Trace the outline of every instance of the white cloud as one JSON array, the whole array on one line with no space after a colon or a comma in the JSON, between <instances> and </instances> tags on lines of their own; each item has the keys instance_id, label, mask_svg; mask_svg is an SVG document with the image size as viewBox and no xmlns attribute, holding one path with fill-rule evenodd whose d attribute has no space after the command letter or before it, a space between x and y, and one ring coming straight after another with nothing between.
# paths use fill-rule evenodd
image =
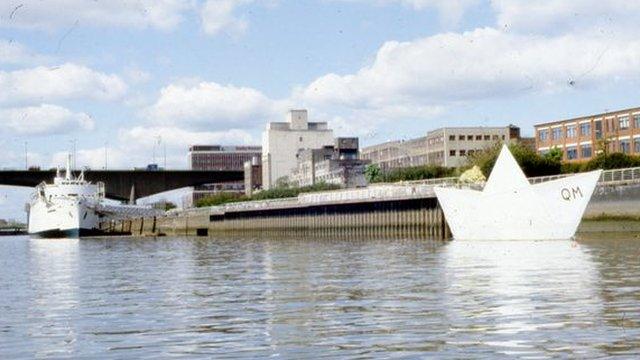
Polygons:
<instances>
[{"instance_id":1,"label":"white cloud","mask_svg":"<svg viewBox=\"0 0 640 360\"><path fill-rule=\"evenodd\" d=\"M0 64L30 64L39 62L48 61L48 57L34 53L21 44L11 40L0 39Z\"/></svg>"},{"instance_id":2,"label":"white cloud","mask_svg":"<svg viewBox=\"0 0 640 360\"><path fill-rule=\"evenodd\" d=\"M640 40L626 41L594 36L566 35L555 37L530 36L506 33L492 28L485 28L463 33L445 33L409 42L387 42L381 48L372 64L353 74L343 75L329 74L319 78L303 89L297 89L296 97L317 105L337 105L355 108L378 108L395 104L438 104L449 101L483 99L500 96L509 96L534 92L591 86L618 80L637 80L640 74Z\"/></svg>"},{"instance_id":3,"label":"white cloud","mask_svg":"<svg viewBox=\"0 0 640 360\"><path fill-rule=\"evenodd\" d=\"M68 99L87 98L97 100L114 100L121 97L127 91L127 86L121 78L116 75L103 73L75 64L67 63L60 66L48 67L41 66L33 68L11 71L0 71L0 102L41 101L49 101L59 99Z\"/></svg>"},{"instance_id":4,"label":"white cloud","mask_svg":"<svg viewBox=\"0 0 640 360\"><path fill-rule=\"evenodd\" d=\"M234 12L238 7L253 2L253 0L207 0L202 6L200 16L201 14L202 27L204 32L209 35L215 35L224 30L230 33L235 34L244 32L247 26L247 22L241 18L237 17Z\"/></svg>"},{"instance_id":5,"label":"white cloud","mask_svg":"<svg viewBox=\"0 0 640 360\"><path fill-rule=\"evenodd\" d=\"M94 126L94 122L89 115L82 113L75 113L65 108L55 105L44 104L37 106L32 106L16 108L0 109L0 122L4 128L8 129L19 135L30 135L28 136L58 134L76 130L92 130Z\"/></svg>"},{"instance_id":6,"label":"white cloud","mask_svg":"<svg viewBox=\"0 0 640 360\"><path fill-rule=\"evenodd\" d=\"M270 99L255 89L230 85L223 86L213 82L200 82L195 84L171 84L161 89L159 98L155 103L143 111L143 115L155 124L168 125L179 123L191 128L204 129L209 129L226 125L233 125L243 127L263 123L275 115L282 116L282 105Z\"/></svg>"},{"instance_id":7,"label":"white cloud","mask_svg":"<svg viewBox=\"0 0 640 360\"><path fill-rule=\"evenodd\" d=\"M98 1L76 0L8 0L0 3L0 14L4 14L0 20L0 26L8 27L46 29L52 29L71 26L77 22L81 25L94 26L117 26L143 28L171 29L178 25L183 19L185 12L193 9L195 5L194 0L118 0Z\"/></svg>"},{"instance_id":8,"label":"white cloud","mask_svg":"<svg viewBox=\"0 0 640 360\"><path fill-rule=\"evenodd\" d=\"M586 28L595 28L601 30L613 28L625 28L630 27L638 29L638 14L640 10L640 2L624 0L573 0L569 1L563 0L491 0L492 7L497 12L497 26L511 29L547 33L556 33L569 29L582 31Z\"/></svg>"}]
</instances>

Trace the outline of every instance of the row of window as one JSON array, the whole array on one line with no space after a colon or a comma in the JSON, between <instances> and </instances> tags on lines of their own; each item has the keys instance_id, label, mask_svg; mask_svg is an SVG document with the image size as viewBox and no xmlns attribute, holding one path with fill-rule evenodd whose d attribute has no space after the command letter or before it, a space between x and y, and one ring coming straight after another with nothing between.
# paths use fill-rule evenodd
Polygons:
<instances>
[{"instance_id":1,"label":"row of window","mask_svg":"<svg viewBox=\"0 0 640 360\"><path fill-rule=\"evenodd\" d=\"M574 138L578 136L591 136L592 131L591 127L591 123L583 123L578 125L569 125L565 126L566 130L566 138ZM552 140L558 140L563 138L563 127L556 127L551 129L550 133L548 129L539 130L538 137L540 141L544 141L548 140L550 135ZM630 128L630 120L629 116L622 116L617 118L617 130L625 130ZM596 134L596 138L600 138L602 131L602 120L594 121ZM640 114L633 115L633 124L635 128L640 129ZM610 119L605 122L609 131L615 131L614 119Z\"/></svg>"},{"instance_id":2,"label":"row of window","mask_svg":"<svg viewBox=\"0 0 640 360\"><path fill-rule=\"evenodd\" d=\"M629 128L630 122L629 116L621 116L623 117L618 117L618 128L622 130L627 129ZM637 115L633 115L633 119L634 127L636 128L640 128L640 114L635 114Z\"/></svg>"},{"instance_id":3,"label":"row of window","mask_svg":"<svg viewBox=\"0 0 640 360\"><path fill-rule=\"evenodd\" d=\"M501 140L499 139L505 140L505 135L458 135L457 138L460 141L475 141L480 141ZM449 140L452 141L456 141L456 135L449 135Z\"/></svg>"},{"instance_id":4,"label":"row of window","mask_svg":"<svg viewBox=\"0 0 640 360\"><path fill-rule=\"evenodd\" d=\"M479 149L477 150L469 149L471 150L459 149L461 150L450 150L449 152L449 156L458 156L456 155L463 156L472 155L477 152L479 152L483 151Z\"/></svg>"},{"instance_id":5,"label":"row of window","mask_svg":"<svg viewBox=\"0 0 640 360\"><path fill-rule=\"evenodd\" d=\"M591 123L584 123L579 125L579 130L580 136L591 136ZM575 125L567 125L566 128L566 138L574 138L578 136L578 127ZM551 139L556 140L561 139L563 135L563 127L556 127L551 129ZM538 136L540 141L544 141L548 140L549 136L549 129L544 129L539 131Z\"/></svg>"},{"instance_id":6,"label":"row of window","mask_svg":"<svg viewBox=\"0 0 640 360\"><path fill-rule=\"evenodd\" d=\"M593 150L591 144L584 144L579 146L580 158L589 158L593 156ZM627 139L623 140L618 140L618 147L620 152L627 154L631 153L631 140ZM571 160L578 159L578 146L567 146L566 149L566 159ZM635 154L640 154L640 138L633 139L633 150ZM549 150L540 151L541 155L547 153Z\"/></svg>"},{"instance_id":7,"label":"row of window","mask_svg":"<svg viewBox=\"0 0 640 360\"><path fill-rule=\"evenodd\" d=\"M628 138L624 140L619 140L619 151L627 154L631 153L631 142ZM633 149L634 153L639 154L640 154L640 138L637 138L633 140Z\"/></svg>"}]
</instances>

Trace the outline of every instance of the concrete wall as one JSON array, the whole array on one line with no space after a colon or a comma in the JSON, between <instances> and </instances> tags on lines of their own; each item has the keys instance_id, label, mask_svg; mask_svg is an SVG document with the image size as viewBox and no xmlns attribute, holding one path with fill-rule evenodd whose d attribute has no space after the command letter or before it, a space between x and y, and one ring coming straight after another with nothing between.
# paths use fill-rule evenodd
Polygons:
<instances>
[{"instance_id":1,"label":"concrete wall","mask_svg":"<svg viewBox=\"0 0 640 360\"><path fill-rule=\"evenodd\" d=\"M612 217L621 216L640 217L640 184L632 184L628 185L601 185L597 186L593 196L586 209L584 218L589 219L604 216Z\"/></svg>"}]
</instances>

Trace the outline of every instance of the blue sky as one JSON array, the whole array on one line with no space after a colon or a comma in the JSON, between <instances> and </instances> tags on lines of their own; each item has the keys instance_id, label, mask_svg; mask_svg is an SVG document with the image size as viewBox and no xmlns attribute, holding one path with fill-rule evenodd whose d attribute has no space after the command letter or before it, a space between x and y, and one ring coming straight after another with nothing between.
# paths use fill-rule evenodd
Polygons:
<instances>
[{"instance_id":1,"label":"blue sky","mask_svg":"<svg viewBox=\"0 0 640 360\"><path fill-rule=\"evenodd\" d=\"M62 163L75 138L78 144L78 165L103 168L106 144L109 168L127 168L150 163L160 147L167 147L169 167L185 167L187 146L193 143L258 143L266 121L282 120L288 108L309 108L312 120L328 121L338 134L360 136L364 145L400 138L416 137L439 126L518 124L525 134L531 134L533 123L640 105L637 98L640 72L640 2L581 0L370 0L94 0L4 0L0 6L0 143L3 155L0 168L24 168L24 143L27 142L29 164L48 168ZM27 191L0 188L0 219L22 208Z\"/></svg>"}]
</instances>

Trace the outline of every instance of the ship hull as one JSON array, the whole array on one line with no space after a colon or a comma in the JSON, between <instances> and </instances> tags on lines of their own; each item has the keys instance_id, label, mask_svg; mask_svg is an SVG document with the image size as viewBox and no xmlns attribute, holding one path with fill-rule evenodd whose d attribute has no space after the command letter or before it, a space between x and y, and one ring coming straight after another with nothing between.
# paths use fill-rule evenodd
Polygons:
<instances>
[{"instance_id":1,"label":"ship hull","mask_svg":"<svg viewBox=\"0 0 640 360\"><path fill-rule=\"evenodd\" d=\"M52 229L39 232L31 233L29 234L34 238L74 238L85 237L98 236L105 235L105 232L97 229L68 229L64 230L58 229Z\"/></svg>"},{"instance_id":2,"label":"ship hull","mask_svg":"<svg viewBox=\"0 0 640 360\"><path fill-rule=\"evenodd\" d=\"M47 202L40 199L30 204L29 209L29 217L28 233L34 237L45 238L79 238L77 237L100 235L100 230L98 229L99 221L99 216L90 202L83 200L70 198L68 199L57 199Z\"/></svg>"}]
</instances>

